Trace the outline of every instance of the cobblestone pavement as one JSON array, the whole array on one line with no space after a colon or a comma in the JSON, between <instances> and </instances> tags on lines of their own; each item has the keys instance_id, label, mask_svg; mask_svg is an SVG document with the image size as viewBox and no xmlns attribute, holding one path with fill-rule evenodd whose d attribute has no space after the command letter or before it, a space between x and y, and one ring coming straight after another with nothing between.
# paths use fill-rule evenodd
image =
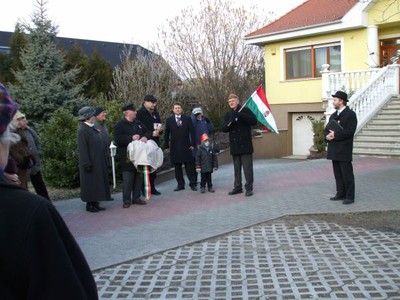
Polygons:
<instances>
[{"instance_id":1,"label":"cobblestone pavement","mask_svg":"<svg viewBox=\"0 0 400 300\"><path fill-rule=\"evenodd\" d=\"M101 299L381 299L400 299L399 236L393 233L385 233L318 221L309 222L292 227L279 222L270 224L271 220L286 215L352 212L400 209L400 160L367 158L359 158L354 161L356 184L356 202L351 205L344 205L336 201L329 201L335 190L331 162L324 160L304 161L283 159L259 160L254 162L255 182L254 197L246 197L242 194L233 196L226 195L232 187L233 169L231 165L222 165L213 178L216 194L202 194L188 190L173 192L176 182L172 180L157 185L162 195L154 198L145 206L134 205L128 209L122 209L121 194L114 195L115 201L103 203L107 210L96 214L84 212L84 204L78 199L57 202L56 205L82 249L95 275Z\"/></svg>"},{"instance_id":2,"label":"cobblestone pavement","mask_svg":"<svg viewBox=\"0 0 400 300\"><path fill-rule=\"evenodd\" d=\"M265 299L400 299L400 235L367 230L323 222L310 222L297 226L289 227L283 223L257 225L224 236L162 252L148 257L109 268L94 273L102 299Z\"/></svg>"}]
</instances>

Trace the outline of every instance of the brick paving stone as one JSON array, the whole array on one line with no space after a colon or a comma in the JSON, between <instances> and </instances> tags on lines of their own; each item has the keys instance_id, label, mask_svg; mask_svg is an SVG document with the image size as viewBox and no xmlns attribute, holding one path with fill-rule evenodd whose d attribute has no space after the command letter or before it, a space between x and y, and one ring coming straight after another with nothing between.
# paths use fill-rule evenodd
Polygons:
<instances>
[{"instance_id":1,"label":"brick paving stone","mask_svg":"<svg viewBox=\"0 0 400 300\"><path fill-rule=\"evenodd\" d=\"M101 299L122 299L129 294L130 299L288 299L398 299L400 295L400 264L398 259L400 252L400 234L370 231L364 229L317 221L313 221L291 228L284 223L270 224L261 224L233 232L227 235L180 247L119 265L94 272Z\"/></svg>"}]
</instances>

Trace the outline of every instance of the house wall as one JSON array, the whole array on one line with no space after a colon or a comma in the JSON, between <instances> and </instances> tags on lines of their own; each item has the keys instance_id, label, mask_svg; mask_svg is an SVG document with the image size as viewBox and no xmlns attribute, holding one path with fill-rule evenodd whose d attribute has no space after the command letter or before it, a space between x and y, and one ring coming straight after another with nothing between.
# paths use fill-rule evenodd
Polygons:
<instances>
[{"instance_id":1,"label":"house wall","mask_svg":"<svg viewBox=\"0 0 400 300\"><path fill-rule=\"evenodd\" d=\"M284 50L288 48L305 46L333 42L341 42L342 46L342 70L344 71L365 69L368 60L367 29L361 29L326 35L304 38L295 40L269 44L264 47L265 53L265 60L266 78L265 87L268 100L270 104L279 104L321 102L322 87L320 78L285 80L285 65Z\"/></svg>"},{"instance_id":2,"label":"house wall","mask_svg":"<svg viewBox=\"0 0 400 300\"><path fill-rule=\"evenodd\" d=\"M371 25L375 25L391 23L400 22L400 0L393 0L389 1L379 1L369 10L368 15L368 23Z\"/></svg>"}]
</instances>

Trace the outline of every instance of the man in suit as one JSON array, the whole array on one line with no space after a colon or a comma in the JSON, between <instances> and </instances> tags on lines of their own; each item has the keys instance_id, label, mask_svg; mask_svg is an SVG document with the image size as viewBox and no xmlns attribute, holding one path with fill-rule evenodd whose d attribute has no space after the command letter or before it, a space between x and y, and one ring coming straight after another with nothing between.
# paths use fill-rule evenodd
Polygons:
<instances>
[{"instance_id":1,"label":"man in suit","mask_svg":"<svg viewBox=\"0 0 400 300\"><path fill-rule=\"evenodd\" d=\"M249 108L241 106L238 96L234 94L230 94L228 98L228 103L230 110L226 113L222 127L222 132L229 132L230 150L234 166L234 186L233 190L229 192L229 195L239 194L243 192L242 183L242 166L246 182L245 184L246 196L248 197L253 195L253 183L254 179L253 170L253 160L252 153L254 152L251 133L251 127L257 124L256 116L253 114Z\"/></svg>"},{"instance_id":2,"label":"man in suit","mask_svg":"<svg viewBox=\"0 0 400 300\"><path fill-rule=\"evenodd\" d=\"M151 133L150 137L151 141L152 139L159 147L160 145L159 137L162 130L161 121L160 115L156 108L156 104L157 100L153 95L145 95L142 107L137 114L137 119L143 123ZM151 192L152 195L162 195L155 187L155 181L157 174L156 170L149 175L150 178Z\"/></svg>"},{"instance_id":3,"label":"man in suit","mask_svg":"<svg viewBox=\"0 0 400 300\"><path fill-rule=\"evenodd\" d=\"M171 162L174 166L175 170L175 177L177 181L177 186L174 191L184 190L185 186L183 175L182 165L185 165L186 174L189 180L190 187L193 191L197 191L196 173L194 159L192 150L195 148L195 131L193 123L190 117L183 114L182 105L179 103L175 103L173 107L173 115L166 120L166 124L164 138L164 149L170 149L170 156Z\"/></svg>"},{"instance_id":4,"label":"man in suit","mask_svg":"<svg viewBox=\"0 0 400 300\"><path fill-rule=\"evenodd\" d=\"M352 162L353 142L354 136L357 126L357 118L355 112L351 110L347 107L348 97L346 93L338 90L335 95L332 95L333 99L333 105L336 110L337 111L330 116L329 122L325 129L325 136L328 143L328 150L327 159L332 160L333 170L336 183L336 195L329 200L342 200L344 205L350 204L354 203L355 193L355 186ZM329 125L331 124L335 124L336 129Z\"/></svg>"}]
</instances>

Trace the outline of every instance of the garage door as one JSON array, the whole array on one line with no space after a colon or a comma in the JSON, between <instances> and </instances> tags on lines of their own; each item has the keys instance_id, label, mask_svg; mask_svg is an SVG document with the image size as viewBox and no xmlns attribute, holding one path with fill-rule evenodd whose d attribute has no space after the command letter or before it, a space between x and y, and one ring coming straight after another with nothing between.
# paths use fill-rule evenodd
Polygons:
<instances>
[{"instance_id":1,"label":"garage door","mask_svg":"<svg viewBox=\"0 0 400 300\"><path fill-rule=\"evenodd\" d=\"M316 113L292 113L292 130L293 136L292 134L293 155L301 155L301 156L310 154L309 150L313 143L312 120L318 120L322 118L324 114Z\"/></svg>"}]
</instances>

